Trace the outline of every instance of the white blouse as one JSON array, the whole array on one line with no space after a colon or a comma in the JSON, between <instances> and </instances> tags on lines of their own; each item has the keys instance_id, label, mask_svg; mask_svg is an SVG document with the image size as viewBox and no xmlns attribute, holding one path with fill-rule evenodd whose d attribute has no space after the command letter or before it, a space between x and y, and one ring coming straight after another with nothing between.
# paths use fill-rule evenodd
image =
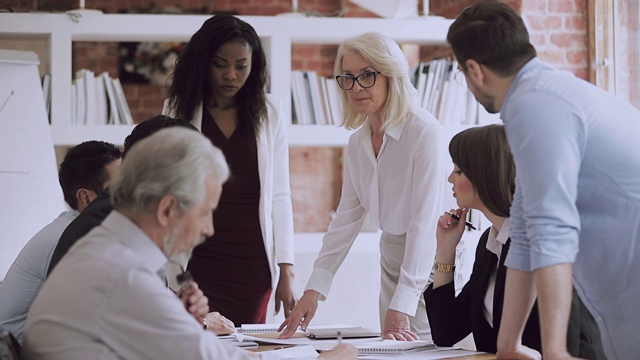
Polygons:
<instances>
[{"instance_id":1,"label":"white blouse","mask_svg":"<svg viewBox=\"0 0 640 360\"><path fill-rule=\"evenodd\" d=\"M323 301L329 291L332 280L359 232L366 215L374 226L389 234L398 235L406 234L406 246L398 284L389 308L413 316L416 312L418 301L426 286L435 256L436 242L435 237L437 220L441 210L445 176L444 147L439 121L424 109L415 108L405 123L391 127L385 132L382 146L376 159L372 146L370 126L367 122L351 136L346 150L342 193L336 216L331 222L323 240L323 245L306 288L318 291Z\"/></svg>"},{"instance_id":2,"label":"white blouse","mask_svg":"<svg viewBox=\"0 0 640 360\"><path fill-rule=\"evenodd\" d=\"M499 266L502 247L505 245L510 236L510 223L509 218L506 218L502 225L500 231L497 231L495 227L491 226L486 246L487 250L495 254L498 258L495 269L493 269L486 291L484 300L483 313L485 318L489 324L493 327L493 313L494 295L497 270Z\"/></svg>"}]
</instances>

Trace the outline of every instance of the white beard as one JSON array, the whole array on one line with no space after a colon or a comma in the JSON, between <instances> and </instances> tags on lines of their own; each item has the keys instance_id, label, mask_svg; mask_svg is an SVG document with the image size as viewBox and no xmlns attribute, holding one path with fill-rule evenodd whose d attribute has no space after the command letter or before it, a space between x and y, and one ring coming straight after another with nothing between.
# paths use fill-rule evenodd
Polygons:
<instances>
[{"instance_id":1,"label":"white beard","mask_svg":"<svg viewBox=\"0 0 640 360\"><path fill-rule=\"evenodd\" d=\"M177 240L180 229L176 227L163 238L163 244L162 249L163 253L168 257L169 262L180 266L184 270L192 254L193 248L180 252L174 253L175 244ZM206 239L203 237L198 241L197 245L201 244Z\"/></svg>"}]
</instances>

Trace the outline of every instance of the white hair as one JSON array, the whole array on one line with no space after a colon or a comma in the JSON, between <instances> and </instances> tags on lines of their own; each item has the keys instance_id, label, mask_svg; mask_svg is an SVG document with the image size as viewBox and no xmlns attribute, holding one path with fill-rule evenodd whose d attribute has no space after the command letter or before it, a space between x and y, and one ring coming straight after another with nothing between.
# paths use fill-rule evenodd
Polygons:
<instances>
[{"instance_id":1,"label":"white hair","mask_svg":"<svg viewBox=\"0 0 640 360\"><path fill-rule=\"evenodd\" d=\"M342 75L342 62L346 53L356 52L362 56L370 66L388 78L388 92L382 115L383 121L382 130L399 123L403 123L412 109L417 103L418 92L412 84L410 78L410 71L407 59L397 43L390 38L377 32L368 32L346 40L338 48L334 68L334 75ZM358 113L349 105L345 91L339 90L343 105L343 121L341 125L348 129L355 129L364 123L366 116Z\"/></svg>"}]
</instances>

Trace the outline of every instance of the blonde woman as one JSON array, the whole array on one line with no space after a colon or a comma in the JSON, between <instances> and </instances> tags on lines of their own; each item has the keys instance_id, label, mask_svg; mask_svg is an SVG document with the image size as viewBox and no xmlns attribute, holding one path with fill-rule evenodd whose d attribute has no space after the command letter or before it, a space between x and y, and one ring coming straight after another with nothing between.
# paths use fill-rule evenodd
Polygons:
<instances>
[{"instance_id":1,"label":"blonde woman","mask_svg":"<svg viewBox=\"0 0 640 360\"><path fill-rule=\"evenodd\" d=\"M417 92L410 82L409 68L405 57L397 44L386 36L372 32L346 40L338 49L334 70L341 94L344 111L344 128L358 130L351 136L346 150L342 193L336 216L330 224L304 294L288 318L281 324L282 338L289 338L300 324L304 330L314 316L319 300L325 300L334 276L354 241L366 217L382 231L380 242L381 285L379 308L382 332L385 338L401 340L430 339L430 333L421 293L425 289L434 260L436 223L440 212L444 174L444 148L439 123L431 114L416 105Z\"/></svg>"}]
</instances>

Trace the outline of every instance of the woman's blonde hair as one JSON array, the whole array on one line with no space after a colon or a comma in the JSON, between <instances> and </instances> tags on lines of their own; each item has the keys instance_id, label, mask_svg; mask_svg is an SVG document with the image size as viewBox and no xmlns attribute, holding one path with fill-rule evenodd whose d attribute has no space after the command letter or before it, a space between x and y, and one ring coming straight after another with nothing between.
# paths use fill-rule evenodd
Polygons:
<instances>
[{"instance_id":1,"label":"woman's blonde hair","mask_svg":"<svg viewBox=\"0 0 640 360\"><path fill-rule=\"evenodd\" d=\"M417 104L417 91L410 81L410 72L407 60L397 43L391 39L377 32L369 32L346 40L339 46L334 67L334 75L342 75L342 60L347 53L356 52L362 56L370 66L388 78L388 91L382 114L383 123L382 131L396 124L403 123L413 107ZM345 91L340 91L340 95L343 106L343 121L341 125L348 129L354 129L360 127L364 122L367 116L358 113L350 106Z\"/></svg>"}]
</instances>

